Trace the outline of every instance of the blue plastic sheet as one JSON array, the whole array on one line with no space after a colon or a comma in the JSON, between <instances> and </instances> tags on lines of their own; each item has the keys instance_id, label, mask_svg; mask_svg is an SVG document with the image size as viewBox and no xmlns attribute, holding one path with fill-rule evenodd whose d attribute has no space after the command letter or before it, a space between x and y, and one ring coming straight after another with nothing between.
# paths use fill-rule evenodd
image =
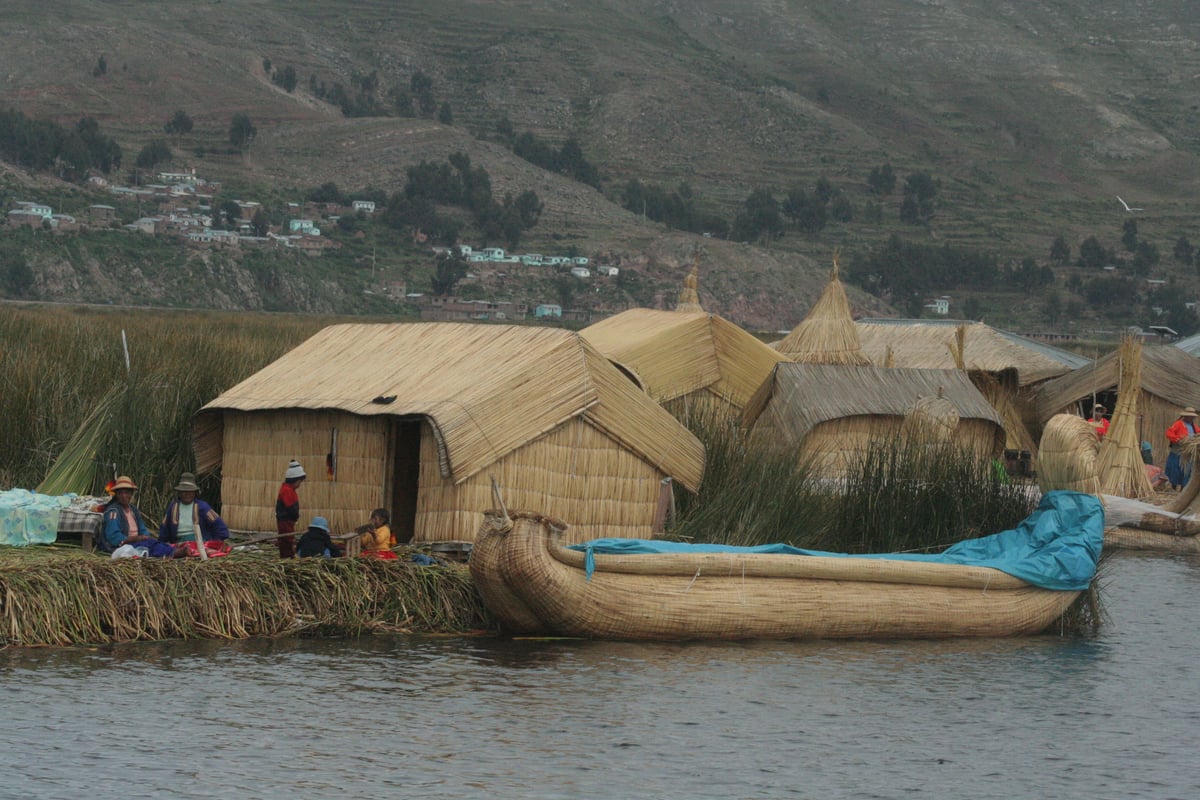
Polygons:
<instances>
[{"instance_id":1,"label":"blue plastic sheet","mask_svg":"<svg viewBox=\"0 0 1200 800\"><path fill-rule=\"evenodd\" d=\"M801 549L782 544L745 547L711 544L695 544L643 539L598 539L569 547L586 553L586 571L589 580L594 571L594 554L677 553L765 553L831 557L885 559L978 566L994 568L1043 588L1059 590L1084 590L1093 579L1103 543L1104 511L1099 499L1092 495L1068 491L1053 491L1045 494L1036 510L1015 528L980 538L962 541L937 554L895 553L873 554L851 554Z\"/></svg>"}]
</instances>

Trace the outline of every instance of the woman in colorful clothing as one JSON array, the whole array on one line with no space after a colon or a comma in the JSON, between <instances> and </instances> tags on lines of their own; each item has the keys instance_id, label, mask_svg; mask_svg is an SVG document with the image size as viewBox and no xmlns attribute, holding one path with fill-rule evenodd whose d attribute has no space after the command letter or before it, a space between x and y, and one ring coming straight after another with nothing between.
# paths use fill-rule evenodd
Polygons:
<instances>
[{"instance_id":1,"label":"woman in colorful clothing","mask_svg":"<svg viewBox=\"0 0 1200 800\"><path fill-rule=\"evenodd\" d=\"M102 521L101 549L110 553L127 544L146 549L153 556L170 555L170 552L155 552L158 541L148 530L138 509L132 502L133 493L139 488L128 476L119 476L112 485L113 498L104 509Z\"/></svg>"},{"instance_id":2,"label":"woman in colorful clothing","mask_svg":"<svg viewBox=\"0 0 1200 800\"><path fill-rule=\"evenodd\" d=\"M227 525L209 504L197 497L199 489L192 473L182 473L179 484L174 488L178 496L169 503L163 520L158 530L159 541L177 545L198 544L197 530L200 534L199 542L222 542L230 537Z\"/></svg>"},{"instance_id":3,"label":"woman in colorful clothing","mask_svg":"<svg viewBox=\"0 0 1200 800\"><path fill-rule=\"evenodd\" d=\"M297 490L306 478L306 473L297 461L291 460L287 469L284 481L281 485L277 497L275 512L277 523L277 533L281 535L276 539L280 558L295 558L295 536L283 534L294 534L296 524L300 516L300 506Z\"/></svg>"},{"instance_id":4,"label":"woman in colorful clothing","mask_svg":"<svg viewBox=\"0 0 1200 800\"><path fill-rule=\"evenodd\" d=\"M1188 406L1180 412L1179 417L1166 431L1166 437L1169 443L1169 451L1166 462L1165 471L1172 489L1181 489L1190 481L1192 467L1190 461L1185 463L1182 457L1182 446L1185 440L1200 433L1200 426L1196 409Z\"/></svg>"},{"instance_id":5,"label":"woman in colorful clothing","mask_svg":"<svg viewBox=\"0 0 1200 800\"><path fill-rule=\"evenodd\" d=\"M361 540L361 551L364 556L371 556L385 558L396 558L395 554L390 550L395 543L389 526L390 514L385 508L377 508L371 514L368 525L359 529L362 533Z\"/></svg>"},{"instance_id":6,"label":"woman in colorful clothing","mask_svg":"<svg viewBox=\"0 0 1200 800\"><path fill-rule=\"evenodd\" d=\"M1100 404L1095 404L1092 417L1088 421L1092 426L1096 433L1099 439L1103 440L1109 429L1110 422L1104 415L1107 411L1106 407Z\"/></svg>"}]
</instances>

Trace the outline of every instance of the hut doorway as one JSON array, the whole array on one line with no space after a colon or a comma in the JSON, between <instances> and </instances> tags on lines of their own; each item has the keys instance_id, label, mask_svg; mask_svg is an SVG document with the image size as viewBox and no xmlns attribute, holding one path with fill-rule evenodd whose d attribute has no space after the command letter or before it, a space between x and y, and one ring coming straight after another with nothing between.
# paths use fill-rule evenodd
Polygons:
<instances>
[{"instance_id":1,"label":"hut doorway","mask_svg":"<svg viewBox=\"0 0 1200 800\"><path fill-rule=\"evenodd\" d=\"M398 543L408 543L414 537L417 505L422 422L420 418L396 420L393 424L390 493L389 499L392 516L391 528Z\"/></svg>"}]
</instances>

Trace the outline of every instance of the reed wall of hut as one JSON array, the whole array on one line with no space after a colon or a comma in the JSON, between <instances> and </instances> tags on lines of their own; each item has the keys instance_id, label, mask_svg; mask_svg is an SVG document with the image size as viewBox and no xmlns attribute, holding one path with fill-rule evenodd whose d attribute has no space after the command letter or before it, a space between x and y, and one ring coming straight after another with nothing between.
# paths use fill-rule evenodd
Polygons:
<instances>
[{"instance_id":1,"label":"reed wall of hut","mask_svg":"<svg viewBox=\"0 0 1200 800\"><path fill-rule=\"evenodd\" d=\"M748 403L742 419L754 440L770 446L796 448L799 460L812 459L831 475L844 475L845 467L867 450L876 438L894 439L902 433L906 417L922 398L942 397L953 406L959 417L953 439L959 446L982 457L995 456L1005 440L1000 417L961 370L925 370L784 363L777 366L770 378Z\"/></svg>"},{"instance_id":2,"label":"reed wall of hut","mask_svg":"<svg viewBox=\"0 0 1200 800\"><path fill-rule=\"evenodd\" d=\"M571 522L567 536L570 542L603 537L650 538L665 475L582 418L572 419L459 483L444 475L437 438L429 421L297 411L226 413L223 452L223 516L233 529L268 532L275 528L274 503L282 477L281 468L294 458L307 468L308 478L301 487L302 529L313 516L326 516L335 532L347 532L363 524L374 507L389 508L398 540L418 542L473 541L485 511L495 507L490 478L495 477L507 508L538 511ZM336 466L332 477L324 467L334 431L338 440Z\"/></svg>"}]
</instances>

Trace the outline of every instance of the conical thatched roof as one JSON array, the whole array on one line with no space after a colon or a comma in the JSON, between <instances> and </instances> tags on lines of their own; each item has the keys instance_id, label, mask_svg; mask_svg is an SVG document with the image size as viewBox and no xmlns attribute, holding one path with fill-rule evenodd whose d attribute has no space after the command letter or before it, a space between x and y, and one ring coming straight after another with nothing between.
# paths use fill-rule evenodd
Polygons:
<instances>
[{"instance_id":1,"label":"conical thatched roof","mask_svg":"<svg viewBox=\"0 0 1200 800\"><path fill-rule=\"evenodd\" d=\"M835 254L829 280L823 292L806 317L785 338L770 345L791 360L802 363L854 365L869 365L873 362L863 352L844 287L838 277L839 265Z\"/></svg>"},{"instance_id":2,"label":"conical thatched roof","mask_svg":"<svg viewBox=\"0 0 1200 800\"><path fill-rule=\"evenodd\" d=\"M212 468L220 457L219 429L213 421L226 411L333 410L367 416L424 417L435 431L443 476L460 482L572 418L579 417L692 490L699 484L703 468L703 446L694 436L642 392L578 334L558 329L454 323L346 324L330 326L204 406L198 414L195 429L198 469Z\"/></svg>"},{"instance_id":3,"label":"conical thatched roof","mask_svg":"<svg viewBox=\"0 0 1200 800\"><path fill-rule=\"evenodd\" d=\"M661 403L697 392L704 392L726 400L740 410L769 374L775 364L787 359L740 327L718 316L702 312L665 311L639 308L620 313L585 328L580 335L637 381L650 396Z\"/></svg>"},{"instance_id":4,"label":"conical thatched roof","mask_svg":"<svg viewBox=\"0 0 1200 800\"><path fill-rule=\"evenodd\" d=\"M1138 400L1140 395L1142 354L1142 345L1126 335L1120 347L1120 380L1118 390L1118 398L1110 426L1100 448L1098 469L1103 493L1137 499L1151 496L1155 493L1146 475L1140 451L1141 437L1138 428Z\"/></svg>"},{"instance_id":5,"label":"conical thatched roof","mask_svg":"<svg viewBox=\"0 0 1200 800\"><path fill-rule=\"evenodd\" d=\"M897 367L933 369L957 369L952 351L958 326L965 327L963 348L966 368L998 374L1010 371L1015 374L1018 386L1025 386L1065 374L1091 362L1087 358L977 322L949 320L862 319L856 324L863 351L874 363L883 363L890 346Z\"/></svg>"},{"instance_id":6,"label":"conical thatched roof","mask_svg":"<svg viewBox=\"0 0 1200 800\"><path fill-rule=\"evenodd\" d=\"M684 280L684 285L679 295L675 311L680 312L703 312L698 295L698 261L693 263L691 270Z\"/></svg>"}]
</instances>

